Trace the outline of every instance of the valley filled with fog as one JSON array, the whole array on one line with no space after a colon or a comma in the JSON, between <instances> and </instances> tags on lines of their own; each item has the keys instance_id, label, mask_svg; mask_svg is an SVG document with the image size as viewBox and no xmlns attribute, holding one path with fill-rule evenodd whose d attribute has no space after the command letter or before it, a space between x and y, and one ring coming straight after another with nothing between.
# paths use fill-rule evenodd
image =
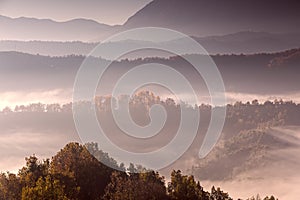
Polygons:
<instances>
[{"instance_id":1,"label":"valley filled with fog","mask_svg":"<svg viewBox=\"0 0 300 200\"><path fill-rule=\"evenodd\" d=\"M227 105L226 121L219 141L212 151L203 159L199 159L198 153L210 121L211 111L219 108L204 104L198 106L201 118L197 135L193 143L185 154L174 163L159 172L169 178L168 172L174 169L181 169L184 173L192 174L199 180L205 188L209 189L212 185L219 186L230 193L235 194L234 198L240 197L244 198L259 194L263 196L271 193L280 198L294 199L299 193L297 189L298 180L297 173L299 164L300 142L300 105L292 102L277 100L273 102L267 101L261 104L257 101L245 103L237 102L231 105ZM33 154L42 159L48 158L53 155L69 141L84 143L77 134L73 119L71 104L37 104L15 106L15 110L3 109L0 115L1 139L1 162L6 164L0 166L3 170L15 172L24 164L24 158ZM145 139L138 139L128 136L118 128L111 113L111 98L107 96L100 96L95 99L98 121L109 138L118 146L132 152L148 152L160 148L168 143L176 134L178 126L173 126L180 121L180 107L191 111L197 109L187 104L178 104L172 99L163 100L153 94L142 90L130 99L130 112L135 123L143 126L150 123L149 108L154 105L159 104L165 108L168 116L166 123L158 135ZM276 184L276 182L286 182L284 186ZM190 134L188 129L185 134ZM236 189L240 193L235 193Z\"/></svg>"},{"instance_id":2,"label":"valley filled with fog","mask_svg":"<svg viewBox=\"0 0 300 200\"><path fill-rule=\"evenodd\" d=\"M139 200L294 200L300 197L300 78L300 5L298 0L138 0L109 1L99 0L77 1L0 0L0 200L66 200L70 199L81 200Z\"/></svg>"}]
</instances>

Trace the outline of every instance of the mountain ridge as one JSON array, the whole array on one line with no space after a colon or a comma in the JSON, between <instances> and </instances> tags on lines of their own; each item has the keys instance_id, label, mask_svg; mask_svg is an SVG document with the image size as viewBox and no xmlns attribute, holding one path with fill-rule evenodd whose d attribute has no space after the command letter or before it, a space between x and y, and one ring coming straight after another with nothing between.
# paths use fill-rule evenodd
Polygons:
<instances>
[{"instance_id":1,"label":"mountain ridge","mask_svg":"<svg viewBox=\"0 0 300 200\"><path fill-rule=\"evenodd\" d=\"M176 30L197 37L216 35L221 35L244 31L268 32L275 33L300 32L300 3L296 0L263 0L245 0L241 2L240 0L229 0L225 1L211 0L189 0L185 1L179 0L154 0L129 17L125 24L113 26L101 23L94 20L80 18L62 22L58 22L50 19L39 19L26 17L12 18L0 15L0 28L7 31L0 33L0 40L31 40L88 41L100 41L115 33L133 28L154 26L168 28Z\"/></svg>"},{"instance_id":2,"label":"mountain ridge","mask_svg":"<svg viewBox=\"0 0 300 200\"><path fill-rule=\"evenodd\" d=\"M87 42L95 40L104 37L118 26L113 26L102 24L90 19L86 19L80 18L61 22L55 21L51 19L41 19L26 17L13 18L1 15L0 16L0 28L7 31L0 33L0 39L3 40L10 40L10 39L27 41L31 40L58 41L83 41Z\"/></svg>"},{"instance_id":3,"label":"mountain ridge","mask_svg":"<svg viewBox=\"0 0 300 200\"><path fill-rule=\"evenodd\" d=\"M124 26L129 28L144 26L157 26L164 25L165 28L172 28L176 30L181 31L190 35L194 33L198 33L197 36L205 36L213 34L220 34L249 30L273 32L282 32L282 30L299 31L300 29L294 27L300 25L300 15L298 11L300 8L299 2L295 0L289 0L285 1L279 0L274 1L268 0L261 1L257 0L252 1L248 0L243 1L235 0L220 1L216 0L189 0L185 1L177 0L154 0L133 15L125 22Z\"/></svg>"},{"instance_id":4,"label":"mountain ridge","mask_svg":"<svg viewBox=\"0 0 300 200\"><path fill-rule=\"evenodd\" d=\"M102 25L108 27L112 27L117 26L119 25L110 25L103 23L101 23L95 20L86 18L76 18L68 20L62 21L58 21L48 18L44 18L26 17L25 16L19 17L11 17L3 15L0 15L0 18L4 19L13 20L25 20L42 21L46 21L56 23L64 23L79 22L87 22L99 25Z\"/></svg>"},{"instance_id":5,"label":"mountain ridge","mask_svg":"<svg viewBox=\"0 0 300 200\"><path fill-rule=\"evenodd\" d=\"M227 35L221 35L205 37L191 37L205 48L210 55L221 54L239 54L268 53L272 53L300 47L300 33L274 34L272 33L247 31L245 32L232 33ZM6 40L4 41L0 41L0 51L18 51L33 54L56 56L62 56L74 54L77 55L86 55L97 46L98 42L91 42L69 41L65 42L59 41L22 41ZM138 48L150 42L148 41L142 41L128 40L126 41L119 41L124 45L134 46L134 47ZM180 39L172 40L162 43L168 46L180 45L184 47L184 38ZM116 48L119 46L116 41L108 44L112 48ZM148 54L142 55L143 57L147 57L151 56L148 51Z\"/></svg>"}]
</instances>

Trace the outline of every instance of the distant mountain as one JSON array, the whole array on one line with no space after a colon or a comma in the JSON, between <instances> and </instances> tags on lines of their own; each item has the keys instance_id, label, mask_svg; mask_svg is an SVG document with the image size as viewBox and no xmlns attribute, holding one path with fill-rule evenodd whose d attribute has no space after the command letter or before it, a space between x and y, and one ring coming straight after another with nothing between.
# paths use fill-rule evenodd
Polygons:
<instances>
[{"instance_id":1,"label":"distant mountain","mask_svg":"<svg viewBox=\"0 0 300 200\"><path fill-rule=\"evenodd\" d=\"M227 1L214 0L154 0L147 5L131 17L128 20L124 25L126 29L130 28L148 26L156 26L174 29L185 33L189 35L202 36L221 34L225 34L247 30L271 32L300 32L300 2L296 0L226 0Z\"/></svg>"},{"instance_id":2,"label":"distant mountain","mask_svg":"<svg viewBox=\"0 0 300 200\"><path fill-rule=\"evenodd\" d=\"M296 49L277 53L267 54L237 55L220 55L212 56L223 78L227 93L240 93L268 95L282 94L277 98L289 98L291 94L299 93L299 77L300 49ZM0 80L6 84L0 85L0 91L34 89L46 90L44 89L72 88L77 71L85 57L83 56L75 56L53 57L27 54L15 52L0 52ZM129 70L136 66L149 63L158 63L169 66L184 74L192 84L197 86L196 92L202 93L206 91L206 87L199 74L195 73L195 71L188 62L179 56L175 56L168 59L164 58L148 58L142 59L115 61L105 75L105 79L108 83L105 89L109 90L120 77ZM107 60L95 58L95 64L107 64ZM237 94L237 96L228 96L228 101L235 100L241 96ZM285 62L278 62L283 59ZM200 56L198 55L189 55L192 56Z\"/></svg>"},{"instance_id":3,"label":"distant mountain","mask_svg":"<svg viewBox=\"0 0 300 200\"><path fill-rule=\"evenodd\" d=\"M7 40L3 40L5 41L0 41L0 51L13 51L27 53L32 54L36 54L48 56L56 56L77 55L86 55L91 52L92 49L96 47L97 43L89 43L76 41L70 42L48 41L23 41Z\"/></svg>"},{"instance_id":4,"label":"distant mountain","mask_svg":"<svg viewBox=\"0 0 300 200\"><path fill-rule=\"evenodd\" d=\"M76 19L64 22L58 22L48 19L41 19L21 17L19 18L12 18L0 15L0 26L2 31L0 33L0 40L8 40L12 39L17 40L26 40L24 41L33 40L56 41L86 41L97 40L105 36L113 27L108 25L102 24L92 20L82 19Z\"/></svg>"},{"instance_id":5,"label":"distant mountain","mask_svg":"<svg viewBox=\"0 0 300 200\"><path fill-rule=\"evenodd\" d=\"M286 50L300 47L300 33L283 33L279 34L263 32L245 31L234 33L224 35L203 37L193 37L193 39L203 46L209 54L241 54L268 53L282 51ZM171 45L179 45L184 46L184 38L167 42Z\"/></svg>"},{"instance_id":6,"label":"distant mountain","mask_svg":"<svg viewBox=\"0 0 300 200\"><path fill-rule=\"evenodd\" d=\"M206 49L208 53L212 55L217 54L237 54L272 53L300 47L300 33L272 34L274 33L245 31L246 32L241 32L218 36L198 37L192 37ZM75 55L86 55L99 44L97 43L73 42L35 41L0 41L0 51L16 51L34 54L57 56L62 56L74 54ZM111 42L106 44L112 51L116 48L120 48L120 44L136 48L140 48L150 43L149 41L127 40L125 41ZM128 58L137 57L144 57L159 56L163 57L170 56L169 54L164 54L160 52L141 51L140 53L136 52ZM169 47L179 47L183 48L187 45L184 45L185 40L183 38L164 42L161 44ZM187 53L188 49L186 49Z\"/></svg>"},{"instance_id":7,"label":"distant mountain","mask_svg":"<svg viewBox=\"0 0 300 200\"><path fill-rule=\"evenodd\" d=\"M102 24L92 20L82 19L76 19L64 22L58 22L48 19L39 19L22 17L18 18L5 17L0 15L0 29L6 31L1 31L0 36L0 40L27 40L66 41L100 41L114 33L138 27L155 26L174 29L190 35L198 37L228 34L243 31L248 31L278 33L300 32L300 4L298 0L228 0L224 1L216 0L154 0L141 9L127 20L124 25L112 26Z\"/></svg>"}]
</instances>

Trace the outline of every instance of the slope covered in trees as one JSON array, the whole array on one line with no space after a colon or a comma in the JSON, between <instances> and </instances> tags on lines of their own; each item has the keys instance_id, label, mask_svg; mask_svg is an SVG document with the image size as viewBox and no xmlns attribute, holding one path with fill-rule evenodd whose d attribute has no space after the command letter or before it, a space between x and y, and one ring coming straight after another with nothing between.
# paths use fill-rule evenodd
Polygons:
<instances>
[{"instance_id":1,"label":"slope covered in trees","mask_svg":"<svg viewBox=\"0 0 300 200\"><path fill-rule=\"evenodd\" d=\"M274 95L279 94L283 95L298 92L299 78L298 79L300 59L299 49L270 54L232 55L216 55L212 57L223 78L227 93L244 93L256 95L263 94ZM72 55L63 57L53 57L27 54L15 52L0 52L0 79L7 84L0 85L0 92L15 91L24 91L24 88L29 91L37 91L44 90L49 91L53 90L72 89L76 74L85 57ZM111 91L114 84L124 74L135 67L140 65L152 63L157 63L169 66L180 72L187 77L191 84L197 86L195 89L200 96L205 96L207 90L202 78L187 61L178 56L167 58L150 58L131 60L114 61L104 75L102 84L106 87L102 90L107 94ZM108 63L110 61L99 58L95 58L94 63L98 67ZM14 80L18 79L23 84L17 84ZM190 55L197 56L201 59L200 55Z\"/></svg>"},{"instance_id":2,"label":"slope covered in trees","mask_svg":"<svg viewBox=\"0 0 300 200\"><path fill-rule=\"evenodd\" d=\"M274 127L291 126L300 126L300 105L292 102L278 100L273 102L269 101L261 103L255 100L247 103L238 102L226 105L227 111L225 123L221 137L220 146L215 149L220 151L217 155L228 155L223 152L231 154L235 151L244 149L248 147L247 154L251 155L258 151L262 152L261 146L271 146L273 148L264 148L268 152L274 150L285 149L293 146L283 138L286 134L282 132L273 133ZM133 120L138 124L143 126L150 123L149 108L157 103L166 109L167 115L167 119L165 124L158 136L142 141L128 136L119 129L114 120L111 110L111 102L118 101L108 96L100 96L95 99L95 104L90 104L89 102L81 103L81 106L86 106L91 109L91 105L95 105L100 125L107 135L114 143L127 150L133 152L147 152L152 151L164 146L173 138L177 131L180 118L180 108L191 110L196 108L183 103L179 105L172 99L162 99L148 92L140 92L130 100L130 113ZM54 152L69 141L80 141L78 138L72 116L72 103L63 105L55 104L38 104L23 105L17 106L13 109L7 108L3 109L0 113L0 120L1 134L5 137L20 137L18 133L28 133L29 130L34 133L41 133L41 135L37 135L46 148L52 147L51 151L46 149L42 152ZM196 161L191 162L190 160L198 157L198 152L206 132L210 119L212 110L217 108L204 104L198 106L201 117L199 122L200 126L194 142L188 150L180 160L180 162L174 163L174 168L185 170L193 167L199 167ZM215 177L222 180L230 175L226 172L218 171L215 175L201 176L201 179L211 179ZM30 152L37 152L34 147L42 144L35 144L34 141L25 142L20 144L22 148L28 148ZM228 166L230 171L239 166L244 166L246 160L240 160L240 163L234 162L227 158L232 165ZM228 143L233 148L223 148L222 143ZM222 165L221 159L223 156L219 156L217 160L218 165ZM47 144L50 138L55 144L56 150L53 144ZM6 151L9 149L4 146L1 151ZM260 146L254 145L261 140ZM190 130L186 129L186 134L190 134ZM269 139L260 140L262 136ZM252 168L258 166L250 165L246 165ZM21 159L27 155L21 155ZM267 143L268 140L274 142Z\"/></svg>"}]
</instances>

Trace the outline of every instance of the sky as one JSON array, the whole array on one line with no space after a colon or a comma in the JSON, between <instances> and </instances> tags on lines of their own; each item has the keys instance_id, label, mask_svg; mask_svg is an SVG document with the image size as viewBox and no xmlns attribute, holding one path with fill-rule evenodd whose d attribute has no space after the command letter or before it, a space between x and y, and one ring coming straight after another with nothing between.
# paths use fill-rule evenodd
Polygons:
<instances>
[{"instance_id":1,"label":"sky","mask_svg":"<svg viewBox=\"0 0 300 200\"><path fill-rule=\"evenodd\" d=\"M52 19L56 21L65 21L76 18L81 18L92 19L99 22L111 25L122 24L131 16L140 9L150 2L152 0L62 0L0 0L0 15L8 16L13 18L25 16L25 17L44 18Z\"/></svg>"}]
</instances>

